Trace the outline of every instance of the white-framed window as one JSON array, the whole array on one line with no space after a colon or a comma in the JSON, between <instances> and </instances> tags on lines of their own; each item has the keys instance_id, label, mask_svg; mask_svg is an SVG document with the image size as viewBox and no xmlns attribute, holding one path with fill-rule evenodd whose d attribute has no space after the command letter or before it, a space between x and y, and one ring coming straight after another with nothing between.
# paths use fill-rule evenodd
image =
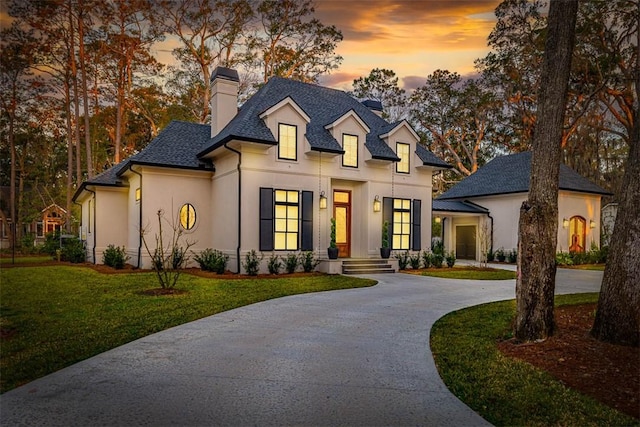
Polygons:
<instances>
[{"instance_id":1,"label":"white-framed window","mask_svg":"<svg viewBox=\"0 0 640 427\"><path fill-rule=\"evenodd\" d=\"M342 144L344 152L342 159L343 159L342 164L344 166L358 168L358 138L356 135L344 134L342 136Z\"/></svg>"},{"instance_id":2,"label":"white-framed window","mask_svg":"<svg viewBox=\"0 0 640 427\"><path fill-rule=\"evenodd\" d=\"M396 173L410 173L410 144L398 142L396 144L396 154L400 159L400 161L396 163Z\"/></svg>"},{"instance_id":3,"label":"white-framed window","mask_svg":"<svg viewBox=\"0 0 640 427\"><path fill-rule=\"evenodd\" d=\"M278 127L278 159L297 160L297 126L280 123Z\"/></svg>"}]
</instances>

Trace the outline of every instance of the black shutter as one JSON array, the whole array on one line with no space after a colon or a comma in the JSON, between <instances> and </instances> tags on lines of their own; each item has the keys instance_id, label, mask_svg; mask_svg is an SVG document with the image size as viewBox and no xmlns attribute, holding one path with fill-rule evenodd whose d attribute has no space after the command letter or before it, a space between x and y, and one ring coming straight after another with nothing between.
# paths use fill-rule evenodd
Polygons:
<instances>
[{"instance_id":1,"label":"black shutter","mask_svg":"<svg viewBox=\"0 0 640 427\"><path fill-rule=\"evenodd\" d=\"M301 226L300 249L303 251L313 251L313 191L302 191L301 203L302 201L301 210Z\"/></svg>"},{"instance_id":2,"label":"black shutter","mask_svg":"<svg viewBox=\"0 0 640 427\"><path fill-rule=\"evenodd\" d=\"M389 223L388 231L388 235L389 247L393 250L393 198L383 197L383 224L385 221Z\"/></svg>"},{"instance_id":3,"label":"black shutter","mask_svg":"<svg viewBox=\"0 0 640 427\"><path fill-rule=\"evenodd\" d=\"M415 199L413 202L412 216L413 220L412 227L412 250L417 251L421 251L421 200Z\"/></svg>"},{"instance_id":4,"label":"black shutter","mask_svg":"<svg viewBox=\"0 0 640 427\"><path fill-rule=\"evenodd\" d=\"M272 188L260 188L260 216L259 233L260 237L259 248L260 251L272 251L274 248L274 192Z\"/></svg>"}]
</instances>

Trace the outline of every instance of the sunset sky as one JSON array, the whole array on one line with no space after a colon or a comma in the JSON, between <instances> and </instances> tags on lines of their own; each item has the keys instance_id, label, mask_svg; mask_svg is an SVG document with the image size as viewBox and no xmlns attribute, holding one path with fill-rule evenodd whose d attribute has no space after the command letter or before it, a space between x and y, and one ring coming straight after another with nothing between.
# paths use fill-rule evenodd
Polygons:
<instances>
[{"instance_id":1,"label":"sunset sky","mask_svg":"<svg viewBox=\"0 0 640 427\"><path fill-rule=\"evenodd\" d=\"M410 90L423 84L425 77L437 69L456 71L463 75L473 73L475 59L483 57L488 51L487 38L496 21L494 10L501 0L316 0L316 15L324 25L334 25L342 31L344 39L338 46L337 53L343 56L344 60L340 68L320 82L325 85L348 90L354 79L368 74L374 68L392 69L400 79L400 85Z\"/></svg>"},{"instance_id":2,"label":"sunset sky","mask_svg":"<svg viewBox=\"0 0 640 427\"><path fill-rule=\"evenodd\" d=\"M349 90L354 79L368 75L373 68L385 68L393 70L399 78L401 87L412 89L422 85L427 75L438 69L445 69L465 75L473 73L474 60L487 54L487 38L496 21L494 11L501 0L315 0L316 17L325 25L334 25L341 30L344 38L336 50L344 59L340 68L321 80L322 85ZM175 39L167 38L164 42L157 45L154 53L162 64L175 62L170 51L180 43ZM6 2L0 2L0 25L5 26L11 21L6 15Z\"/></svg>"}]
</instances>

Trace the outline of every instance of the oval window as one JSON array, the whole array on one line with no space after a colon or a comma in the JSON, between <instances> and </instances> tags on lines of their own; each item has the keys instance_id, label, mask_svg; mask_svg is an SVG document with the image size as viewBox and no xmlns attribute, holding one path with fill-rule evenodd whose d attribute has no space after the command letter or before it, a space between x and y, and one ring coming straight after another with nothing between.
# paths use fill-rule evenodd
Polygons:
<instances>
[{"instance_id":1,"label":"oval window","mask_svg":"<svg viewBox=\"0 0 640 427\"><path fill-rule=\"evenodd\" d=\"M184 229L189 230L193 228L195 224L196 220L196 214L195 209L192 204L187 203L182 206L180 210L180 224Z\"/></svg>"}]
</instances>

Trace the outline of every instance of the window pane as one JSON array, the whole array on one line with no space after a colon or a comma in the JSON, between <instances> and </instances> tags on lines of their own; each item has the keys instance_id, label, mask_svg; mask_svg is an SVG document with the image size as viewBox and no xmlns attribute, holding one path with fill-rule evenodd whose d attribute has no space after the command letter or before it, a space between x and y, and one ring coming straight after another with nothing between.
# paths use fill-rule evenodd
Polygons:
<instances>
[{"instance_id":1,"label":"window pane","mask_svg":"<svg viewBox=\"0 0 640 427\"><path fill-rule=\"evenodd\" d=\"M275 193L275 201L278 202L286 202L287 200L287 192L282 190L276 190Z\"/></svg>"},{"instance_id":2,"label":"window pane","mask_svg":"<svg viewBox=\"0 0 640 427\"><path fill-rule=\"evenodd\" d=\"M290 219L297 219L298 217L298 206L287 206L287 218Z\"/></svg>"},{"instance_id":3,"label":"window pane","mask_svg":"<svg viewBox=\"0 0 640 427\"><path fill-rule=\"evenodd\" d=\"M409 236L407 235L402 235L401 240L401 249L409 249Z\"/></svg>"},{"instance_id":4,"label":"window pane","mask_svg":"<svg viewBox=\"0 0 640 427\"><path fill-rule=\"evenodd\" d=\"M275 222L275 231L278 232L286 232L287 221L284 219L276 219Z\"/></svg>"},{"instance_id":5,"label":"window pane","mask_svg":"<svg viewBox=\"0 0 640 427\"><path fill-rule=\"evenodd\" d=\"M296 191L288 191L287 194L287 201L290 203L298 203L298 201L299 193Z\"/></svg>"},{"instance_id":6,"label":"window pane","mask_svg":"<svg viewBox=\"0 0 640 427\"><path fill-rule=\"evenodd\" d=\"M298 237L297 233L287 233L287 237L286 238L287 240L286 245L287 245L286 249L289 250L297 250L297 245Z\"/></svg>"},{"instance_id":7,"label":"window pane","mask_svg":"<svg viewBox=\"0 0 640 427\"><path fill-rule=\"evenodd\" d=\"M287 210L287 206L285 205L276 205L275 208L275 218L286 219Z\"/></svg>"},{"instance_id":8,"label":"window pane","mask_svg":"<svg viewBox=\"0 0 640 427\"><path fill-rule=\"evenodd\" d=\"M297 149L297 145L296 141L297 137L297 129L295 126L283 124L279 124L279 132L278 153L278 157L285 159L291 159L295 160L297 158L296 153Z\"/></svg>"},{"instance_id":9,"label":"window pane","mask_svg":"<svg viewBox=\"0 0 640 427\"><path fill-rule=\"evenodd\" d=\"M298 220L297 218L295 219L291 219L287 220L287 231L292 232L297 232L298 230Z\"/></svg>"},{"instance_id":10,"label":"window pane","mask_svg":"<svg viewBox=\"0 0 640 427\"><path fill-rule=\"evenodd\" d=\"M184 204L181 208L179 213L180 217L180 224L184 229L189 230L193 228L195 224L196 217L195 212L195 208L190 204Z\"/></svg>"},{"instance_id":11,"label":"window pane","mask_svg":"<svg viewBox=\"0 0 640 427\"><path fill-rule=\"evenodd\" d=\"M335 208L336 222L336 243L347 243L347 220L346 215L347 211L346 208L340 207Z\"/></svg>"},{"instance_id":12,"label":"window pane","mask_svg":"<svg viewBox=\"0 0 640 427\"><path fill-rule=\"evenodd\" d=\"M394 199L393 202L393 208L396 209L401 209L402 207L402 199Z\"/></svg>"},{"instance_id":13,"label":"window pane","mask_svg":"<svg viewBox=\"0 0 640 427\"><path fill-rule=\"evenodd\" d=\"M279 250L283 250L287 249L285 245L286 241L286 233L280 233L276 232L275 234L274 245L274 249Z\"/></svg>"},{"instance_id":14,"label":"window pane","mask_svg":"<svg viewBox=\"0 0 640 427\"><path fill-rule=\"evenodd\" d=\"M410 164L409 163L409 148L410 148L409 144L401 143L396 143L396 153L400 160L400 161L396 163L396 171L400 173L409 173Z\"/></svg>"},{"instance_id":15,"label":"window pane","mask_svg":"<svg viewBox=\"0 0 640 427\"><path fill-rule=\"evenodd\" d=\"M358 140L356 136L352 135L343 135L343 148L344 152L343 157L343 166L358 167Z\"/></svg>"},{"instance_id":16,"label":"window pane","mask_svg":"<svg viewBox=\"0 0 640 427\"><path fill-rule=\"evenodd\" d=\"M393 238L392 248L397 249L402 249L400 243L400 235L394 235Z\"/></svg>"},{"instance_id":17,"label":"window pane","mask_svg":"<svg viewBox=\"0 0 640 427\"><path fill-rule=\"evenodd\" d=\"M346 192L341 192L337 191L335 192L334 193L334 202L343 203L349 203L349 197L350 193Z\"/></svg>"}]
</instances>

